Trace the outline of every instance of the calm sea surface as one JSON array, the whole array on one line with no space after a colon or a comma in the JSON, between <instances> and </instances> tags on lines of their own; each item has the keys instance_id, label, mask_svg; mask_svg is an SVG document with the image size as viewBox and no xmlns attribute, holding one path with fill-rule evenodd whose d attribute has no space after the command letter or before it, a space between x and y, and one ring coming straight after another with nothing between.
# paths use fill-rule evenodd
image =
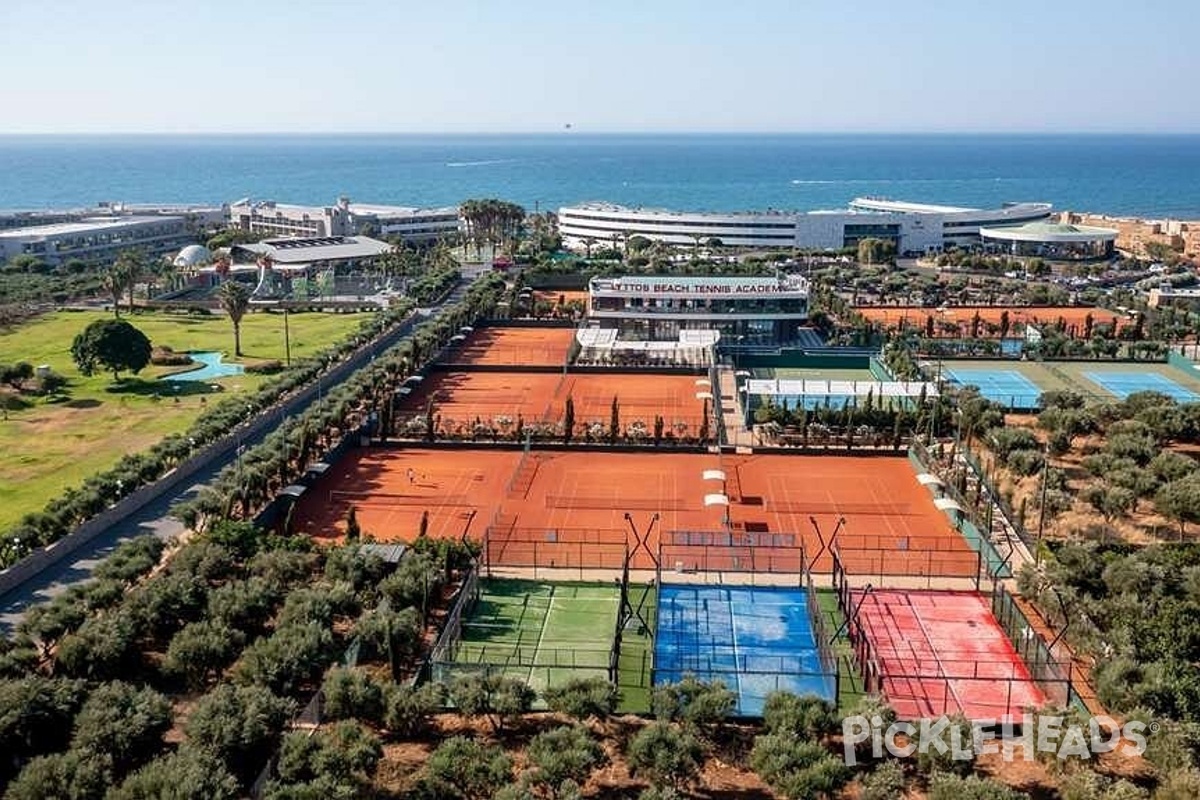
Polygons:
<instances>
[{"instance_id":1,"label":"calm sea surface","mask_svg":"<svg viewBox=\"0 0 1200 800\"><path fill-rule=\"evenodd\" d=\"M1007 201L1050 201L1057 207L1123 214L1200 218L1200 135L591 135L566 132L548 135L106 136L0 136L0 208L78 207L103 201L216 203L247 197L308 204L328 204L343 193L359 201L427 206L454 204L468 197L497 196L543 210L590 199L687 210L811 209L844 207L854 196L871 195L935 203L988 206Z\"/></svg>"}]
</instances>

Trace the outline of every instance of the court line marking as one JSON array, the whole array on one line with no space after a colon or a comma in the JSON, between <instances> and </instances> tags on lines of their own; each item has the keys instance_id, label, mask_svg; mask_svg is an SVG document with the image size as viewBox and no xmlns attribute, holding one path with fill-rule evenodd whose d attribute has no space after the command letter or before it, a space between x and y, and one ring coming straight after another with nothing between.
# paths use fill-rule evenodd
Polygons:
<instances>
[{"instance_id":1,"label":"court line marking","mask_svg":"<svg viewBox=\"0 0 1200 800\"><path fill-rule=\"evenodd\" d=\"M529 685L533 686L534 671L536 667L536 663L539 659L550 617L553 612L556 587L554 584L550 584L550 594L545 616L543 617L542 624L536 648L531 663L528 678ZM547 673L547 684L549 681L549 673Z\"/></svg>"},{"instance_id":2,"label":"court line marking","mask_svg":"<svg viewBox=\"0 0 1200 800\"><path fill-rule=\"evenodd\" d=\"M946 686L958 705L960 713L966 713L966 708L959 694L956 690L942 663L936 646L917 606L913 604L910 598L906 598L908 605L920 627L926 643L945 681Z\"/></svg>"},{"instance_id":3,"label":"court line marking","mask_svg":"<svg viewBox=\"0 0 1200 800\"><path fill-rule=\"evenodd\" d=\"M738 644L736 618L734 613L731 590L723 586L723 590L728 607L730 617L732 646L734 661L734 672L737 690L738 704L741 705L743 695L741 675L741 671L739 668L739 649Z\"/></svg>"}]
</instances>

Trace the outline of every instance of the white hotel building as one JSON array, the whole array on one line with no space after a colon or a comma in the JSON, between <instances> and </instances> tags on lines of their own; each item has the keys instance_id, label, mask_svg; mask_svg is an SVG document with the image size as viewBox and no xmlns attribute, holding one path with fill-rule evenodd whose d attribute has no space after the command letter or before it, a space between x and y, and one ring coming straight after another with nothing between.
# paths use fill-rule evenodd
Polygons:
<instances>
[{"instance_id":1,"label":"white hotel building","mask_svg":"<svg viewBox=\"0 0 1200 800\"><path fill-rule=\"evenodd\" d=\"M231 203L229 212L231 227L277 237L294 237L315 238L358 235L367 229L377 238L398 237L409 243L430 243L444 236L458 234L461 224L458 207L427 209L407 207L353 203L343 196L334 205L321 207L285 204L272 201L254 201L248 198Z\"/></svg>"},{"instance_id":2,"label":"white hotel building","mask_svg":"<svg viewBox=\"0 0 1200 800\"><path fill-rule=\"evenodd\" d=\"M683 341L690 338L686 331L716 331L725 343L741 345L777 345L796 341L798 329L808 318L809 282L800 276L782 275L777 277L709 277L631 276L612 278L591 278L588 289L588 316L597 328L615 328L619 339L642 341Z\"/></svg>"},{"instance_id":3,"label":"white hotel building","mask_svg":"<svg viewBox=\"0 0 1200 800\"><path fill-rule=\"evenodd\" d=\"M735 213L682 212L628 207L604 203L589 203L558 209L559 232L569 246L606 245L621 247L633 235L683 246L704 245L715 239L725 246L834 250L855 247L862 238L880 238L895 241L899 253L923 253L979 243L979 227L1015 225L1048 219L1053 207L1047 203L1017 203L987 210L923 204L872 198L856 198L846 210L799 212L776 211Z\"/></svg>"}]
</instances>

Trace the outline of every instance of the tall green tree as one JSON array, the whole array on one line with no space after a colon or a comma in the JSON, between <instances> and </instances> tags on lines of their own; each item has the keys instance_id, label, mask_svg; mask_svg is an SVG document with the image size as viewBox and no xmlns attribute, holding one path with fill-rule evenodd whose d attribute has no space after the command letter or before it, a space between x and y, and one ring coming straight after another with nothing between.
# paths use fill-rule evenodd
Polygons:
<instances>
[{"instance_id":1,"label":"tall green tree","mask_svg":"<svg viewBox=\"0 0 1200 800\"><path fill-rule=\"evenodd\" d=\"M218 293L218 299L221 307L228 315L233 325L235 340L235 357L242 357L240 342L240 324L249 306L251 293L248 287L241 283L234 280L227 280L221 284Z\"/></svg>"},{"instance_id":2,"label":"tall green tree","mask_svg":"<svg viewBox=\"0 0 1200 800\"><path fill-rule=\"evenodd\" d=\"M71 356L82 374L90 376L100 367L113 373L114 380L118 380L120 371L127 370L136 374L150 362L152 349L150 341L142 332L125 320L98 320L90 324L74 339L71 349Z\"/></svg>"}]
</instances>

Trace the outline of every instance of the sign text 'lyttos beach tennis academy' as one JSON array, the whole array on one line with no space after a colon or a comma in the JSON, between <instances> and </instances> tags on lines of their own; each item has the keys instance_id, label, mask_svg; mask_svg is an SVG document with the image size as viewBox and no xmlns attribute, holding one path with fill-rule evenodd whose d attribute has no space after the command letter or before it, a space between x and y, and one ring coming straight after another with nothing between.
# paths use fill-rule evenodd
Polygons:
<instances>
[{"instance_id":1,"label":"sign text 'lyttos beach tennis academy'","mask_svg":"<svg viewBox=\"0 0 1200 800\"><path fill-rule=\"evenodd\" d=\"M749 278L741 277L732 278L712 277L687 278L667 277L626 277L606 279L593 279L590 288L594 294L644 295L649 297L662 296L750 296L807 295L807 281L797 277L785 276L781 277Z\"/></svg>"}]
</instances>

